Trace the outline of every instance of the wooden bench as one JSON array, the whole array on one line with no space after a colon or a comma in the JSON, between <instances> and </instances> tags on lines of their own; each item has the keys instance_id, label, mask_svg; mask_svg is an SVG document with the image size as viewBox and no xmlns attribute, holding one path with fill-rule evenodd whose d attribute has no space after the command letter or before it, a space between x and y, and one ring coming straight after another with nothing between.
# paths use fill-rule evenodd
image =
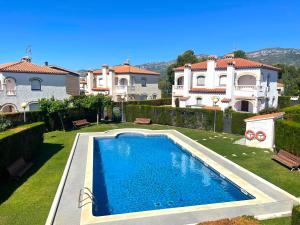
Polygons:
<instances>
[{"instance_id":1,"label":"wooden bench","mask_svg":"<svg viewBox=\"0 0 300 225\"><path fill-rule=\"evenodd\" d=\"M139 124L151 124L151 119L147 118L136 118L134 122L134 123Z\"/></svg>"},{"instance_id":2,"label":"wooden bench","mask_svg":"<svg viewBox=\"0 0 300 225\"><path fill-rule=\"evenodd\" d=\"M90 124L86 119L82 119L80 120L72 121L73 125L75 128L88 125Z\"/></svg>"},{"instance_id":3,"label":"wooden bench","mask_svg":"<svg viewBox=\"0 0 300 225\"><path fill-rule=\"evenodd\" d=\"M286 166L291 169L291 171L295 170L296 169L300 170L300 157L298 157L286 151L282 150L280 150L277 154L272 157L272 159Z\"/></svg>"},{"instance_id":4,"label":"wooden bench","mask_svg":"<svg viewBox=\"0 0 300 225\"><path fill-rule=\"evenodd\" d=\"M10 176L10 177L15 178L19 178L23 176L31 167L33 164L32 162L28 163L22 158L21 158L17 160L16 161L6 168Z\"/></svg>"}]
</instances>

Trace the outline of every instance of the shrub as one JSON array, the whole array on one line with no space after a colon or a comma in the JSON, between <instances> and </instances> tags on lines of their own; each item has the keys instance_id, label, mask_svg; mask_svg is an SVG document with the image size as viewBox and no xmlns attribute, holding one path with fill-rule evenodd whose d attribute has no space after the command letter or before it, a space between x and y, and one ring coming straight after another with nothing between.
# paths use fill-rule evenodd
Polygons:
<instances>
[{"instance_id":1,"label":"shrub","mask_svg":"<svg viewBox=\"0 0 300 225\"><path fill-rule=\"evenodd\" d=\"M150 100L134 101L130 101L126 102L126 105L151 105L155 106L170 105L172 104L172 99L170 98L164 98L160 99Z\"/></svg>"},{"instance_id":2,"label":"shrub","mask_svg":"<svg viewBox=\"0 0 300 225\"><path fill-rule=\"evenodd\" d=\"M300 137L300 123L298 123L293 121L283 120L277 120L275 124L275 141L276 149L283 149L295 155L296 155L300 156L300 143L298 138Z\"/></svg>"},{"instance_id":3,"label":"shrub","mask_svg":"<svg viewBox=\"0 0 300 225\"><path fill-rule=\"evenodd\" d=\"M244 120L247 118L251 117L257 114L250 113L232 112L231 114L232 118L231 131L235 134L239 134L243 135L246 129L246 124Z\"/></svg>"},{"instance_id":4,"label":"shrub","mask_svg":"<svg viewBox=\"0 0 300 225\"><path fill-rule=\"evenodd\" d=\"M8 128L12 127L12 123L11 121L4 118L5 117L0 116L0 132L3 131L7 130Z\"/></svg>"},{"instance_id":5,"label":"shrub","mask_svg":"<svg viewBox=\"0 0 300 225\"><path fill-rule=\"evenodd\" d=\"M271 108L266 108L260 111L259 113L260 115L264 114L268 114L277 112L280 111L276 108L270 107Z\"/></svg>"},{"instance_id":6,"label":"shrub","mask_svg":"<svg viewBox=\"0 0 300 225\"><path fill-rule=\"evenodd\" d=\"M10 129L0 133L0 175L4 171L6 167L19 158L22 157L27 161L31 159L36 155L37 155L42 143L43 143L44 123L42 122L35 122L37 123L27 124Z\"/></svg>"},{"instance_id":7,"label":"shrub","mask_svg":"<svg viewBox=\"0 0 300 225\"><path fill-rule=\"evenodd\" d=\"M151 119L153 123L180 127L184 127L191 128L212 130L214 121L214 110L201 109L181 108L177 108L165 106L136 105L126 105L125 109L126 115L126 121L132 122L138 117L146 117ZM216 131L223 131L223 115L222 111L217 111L216 122Z\"/></svg>"},{"instance_id":8,"label":"shrub","mask_svg":"<svg viewBox=\"0 0 300 225\"><path fill-rule=\"evenodd\" d=\"M292 97L288 96L278 96L278 108L281 109L292 105L292 103L290 99Z\"/></svg>"},{"instance_id":9,"label":"shrub","mask_svg":"<svg viewBox=\"0 0 300 225\"><path fill-rule=\"evenodd\" d=\"M294 206L292 212L292 220L291 225L300 225L300 206L298 205L299 206Z\"/></svg>"},{"instance_id":10,"label":"shrub","mask_svg":"<svg viewBox=\"0 0 300 225\"><path fill-rule=\"evenodd\" d=\"M285 118L289 120L295 121L296 122L300 122L300 105L298 105L300 104L288 107L282 109L283 112L285 112Z\"/></svg>"}]
</instances>

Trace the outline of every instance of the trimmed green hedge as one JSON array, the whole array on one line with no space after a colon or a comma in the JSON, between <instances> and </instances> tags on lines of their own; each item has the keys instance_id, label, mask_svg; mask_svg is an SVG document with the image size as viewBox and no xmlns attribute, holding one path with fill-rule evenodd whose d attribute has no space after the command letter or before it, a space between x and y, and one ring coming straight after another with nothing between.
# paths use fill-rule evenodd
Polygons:
<instances>
[{"instance_id":1,"label":"trimmed green hedge","mask_svg":"<svg viewBox=\"0 0 300 225\"><path fill-rule=\"evenodd\" d=\"M281 109L292 105L292 103L290 99L292 97L288 96L278 96L278 108Z\"/></svg>"},{"instance_id":2,"label":"trimmed green hedge","mask_svg":"<svg viewBox=\"0 0 300 225\"><path fill-rule=\"evenodd\" d=\"M183 108L177 108L165 106L136 105L126 105L125 109L126 115L126 121L133 122L136 118L141 117L145 117L151 119L153 123L157 124L170 125L172 126L183 127L201 129L212 130L214 121L214 110L199 109ZM217 111L216 124L216 131L223 131L223 115L222 111Z\"/></svg>"},{"instance_id":3,"label":"trimmed green hedge","mask_svg":"<svg viewBox=\"0 0 300 225\"><path fill-rule=\"evenodd\" d=\"M130 101L126 102L126 105L151 105L155 106L170 105L172 104L172 99L170 98L164 98L160 99L151 100L135 101Z\"/></svg>"},{"instance_id":4,"label":"trimmed green hedge","mask_svg":"<svg viewBox=\"0 0 300 225\"><path fill-rule=\"evenodd\" d=\"M300 156L300 144L299 140L300 134L300 123L294 122L295 121L281 120L277 120L275 124L275 141L276 147L279 151L279 149L283 149L295 155L296 155Z\"/></svg>"},{"instance_id":5,"label":"trimmed green hedge","mask_svg":"<svg viewBox=\"0 0 300 225\"><path fill-rule=\"evenodd\" d=\"M231 129L232 133L236 134L240 134L243 135L245 133L246 127L245 119L256 115L257 114L249 113L231 112L232 120Z\"/></svg>"},{"instance_id":6,"label":"trimmed green hedge","mask_svg":"<svg viewBox=\"0 0 300 225\"><path fill-rule=\"evenodd\" d=\"M289 120L291 120L296 122L300 122L300 104L296 105L288 107L282 109L283 112L285 112L285 118Z\"/></svg>"},{"instance_id":7,"label":"trimmed green hedge","mask_svg":"<svg viewBox=\"0 0 300 225\"><path fill-rule=\"evenodd\" d=\"M43 142L44 124L43 122L37 122L35 123L22 125L12 129L7 130L3 132L0 132L0 175L4 171L6 167L19 158L22 157L27 161L31 159L36 155L37 155L40 148Z\"/></svg>"},{"instance_id":8,"label":"trimmed green hedge","mask_svg":"<svg viewBox=\"0 0 300 225\"><path fill-rule=\"evenodd\" d=\"M300 225L300 206L298 205L299 206L294 206L292 212L292 218L291 225Z\"/></svg>"}]
</instances>

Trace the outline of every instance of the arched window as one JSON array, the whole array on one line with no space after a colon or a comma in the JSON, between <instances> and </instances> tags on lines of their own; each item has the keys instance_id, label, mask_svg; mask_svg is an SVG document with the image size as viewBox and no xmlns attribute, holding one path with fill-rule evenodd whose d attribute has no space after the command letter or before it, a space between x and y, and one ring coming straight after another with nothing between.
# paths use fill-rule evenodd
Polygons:
<instances>
[{"instance_id":1,"label":"arched window","mask_svg":"<svg viewBox=\"0 0 300 225\"><path fill-rule=\"evenodd\" d=\"M142 87L146 87L147 86L147 82L146 78L142 78L141 81Z\"/></svg>"},{"instance_id":2,"label":"arched window","mask_svg":"<svg viewBox=\"0 0 300 225\"><path fill-rule=\"evenodd\" d=\"M42 90L41 89L41 80L37 78L33 78L30 80L31 84L31 90L36 91Z\"/></svg>"},{"instance_id":3,"label":"arched window","mask_svg":"<svg viewBox=\"0 0 300 225\"><path fill-rule=\"evenodd\" d=\"M184 85L184 77L182 76L178 78L177 81L177 85Z\"/></svg>"},{"instance_id":4,"label":"arched window","mask_svg":"<svg viewBox=\"0 0 300 225\"><path fill-rule=\"evenodd\" d=\"M197 97L196 100L196 105L199 105L197 106L202 105L202 98L201 97Z\"/></svg>"},{"instance_id":5,"label":"arched window","mask_svg":"<svg viewBox=\"0 0 300 225\"><path fill-rule=\"evenodd\" d=\"M6 78L5 82L6 84L6 91L7 95L16 95L16 83L14 78Z\"/></svg>"},{"instance_id":6,"label":"arched window","mask_svg":"<svg viewBox=\"0 0 300 225\"><path fill-rule=\"evenodd\" d=\"M198 76L197 79L197 86L204 86L205 84L205 76Z\"/></svg>"},{"instance_id":7,"label":"arched window","mask_svg":"<svg viewBox=\"0 0 300 225\"><path fill-rule=\"evenodd\" d=\"M128 84L128 80L125 78L121 78L120 81L120 85L122 85L127 86Z\"/></svg>"},{"instance_id":8,"label":"arched window","mask_svg":"<svg viewBox=\"0 0 300 225\"><path fill-rule=\"evenodd\" d=\"M103 78L98 78L98 86L103 86Z\"/></svg>"},{"instance_id":9,"label":"arched window","mask_svg":"<svg viewBox=\"0 0 300 225\"><path fill-rule=\"evenodd\" d=\"M225 75L221 75L219 78L219 86L226 86L227 78L227 76Z\"/></svg>"},{"instance_id":10,"label":"arched window","mask_svg":"<svg viewBox=\"0 0 300 225\"><path fill-rule=\"evenodd\" d=\"M3 105L1 109L1 112L7 113L12 112L16 112L17 110L15 105L13 104L8 103L8 104Z\"/></svg>"}]
</instances>

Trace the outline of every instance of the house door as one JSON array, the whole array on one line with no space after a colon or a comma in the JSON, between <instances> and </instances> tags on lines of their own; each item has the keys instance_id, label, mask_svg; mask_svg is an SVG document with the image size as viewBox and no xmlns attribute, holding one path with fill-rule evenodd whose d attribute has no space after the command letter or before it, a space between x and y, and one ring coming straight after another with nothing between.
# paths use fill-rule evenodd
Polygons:
<instances>
[{"instance_id":1,"label":"house door","mask_svg":"<svg viewBox=\"0 0 300 225\"><path fill-rule=\"evenodd\" d=\"M241 101L241 111L243 111L248 112L249 110L249 102L247 101Z\"/></svg>"}]
</instances>

